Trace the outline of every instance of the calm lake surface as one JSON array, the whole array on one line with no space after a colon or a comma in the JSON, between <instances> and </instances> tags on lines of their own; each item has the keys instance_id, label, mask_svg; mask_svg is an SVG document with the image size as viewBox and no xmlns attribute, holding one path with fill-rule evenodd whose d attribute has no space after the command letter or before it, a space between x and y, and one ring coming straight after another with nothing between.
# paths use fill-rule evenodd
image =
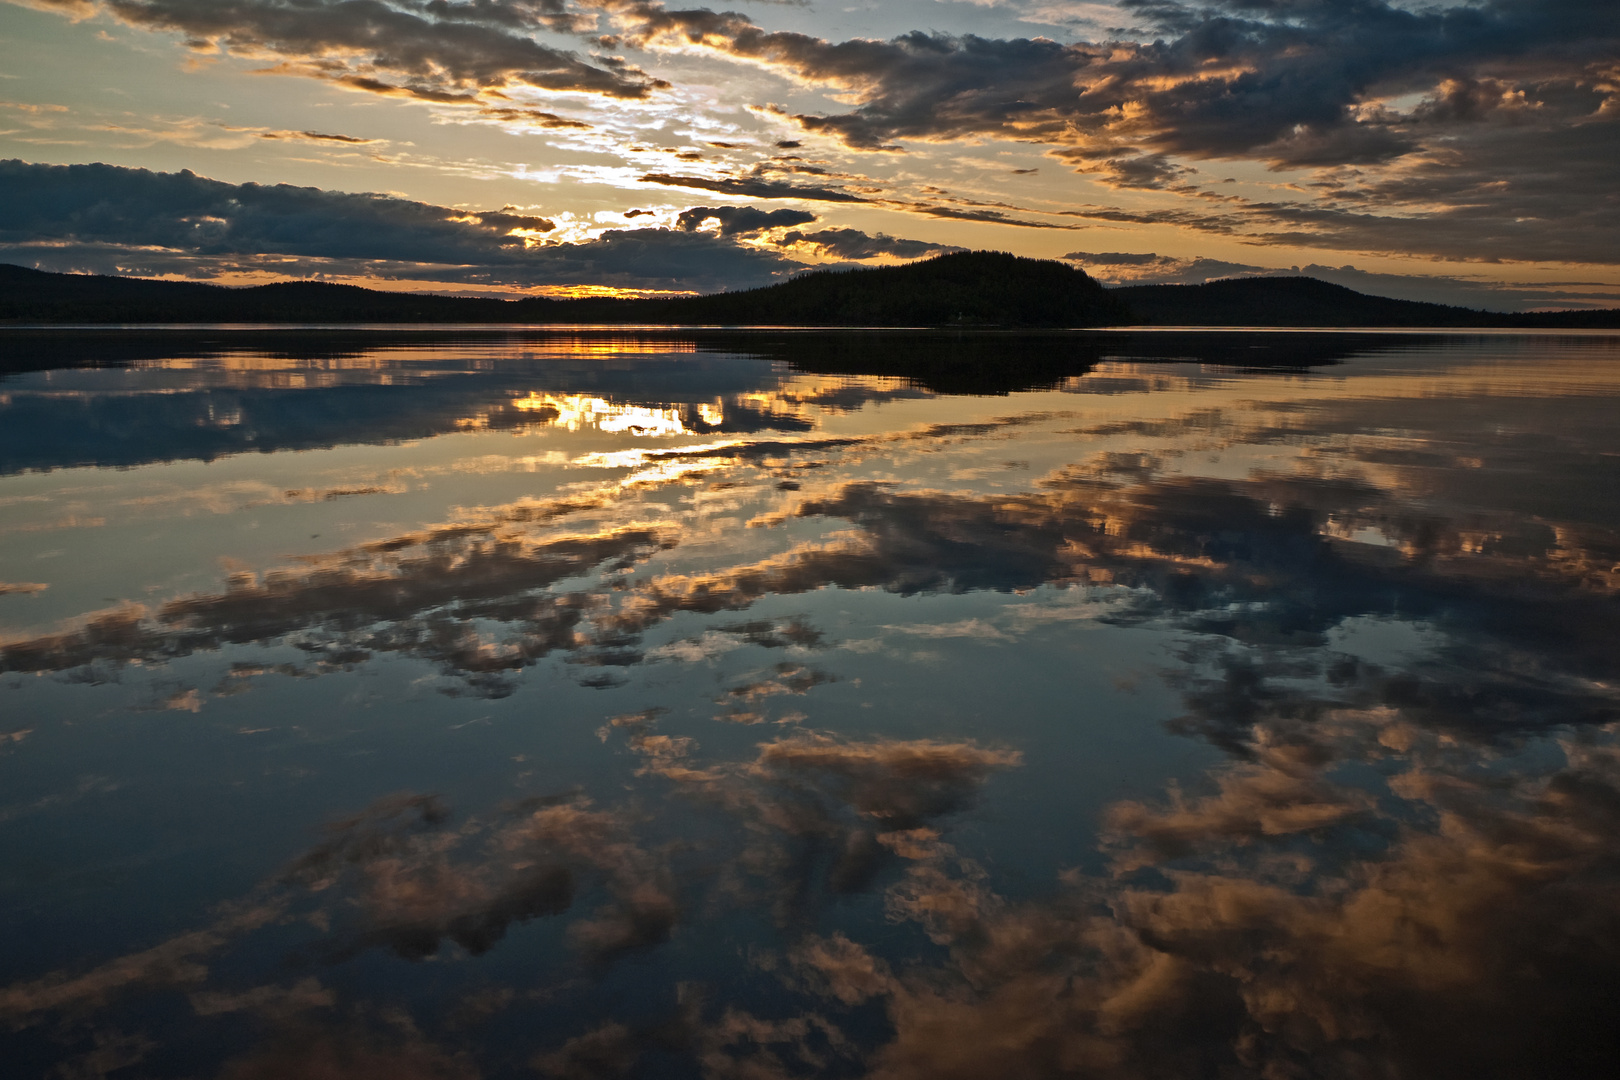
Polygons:
<instances>
[{"instance_id":1,"label":"calm lake surface","mask_svg":"<svg viewBox=\"0 0 1620 1080\"><path fill-rule=\"evenodd\" d=\"M13 1078L882 1077L1363 1078L1615 1076L1620 1054L1620 337L1592 336L1139 333L1021 338L834 334L305 332L0 333L0 1073Z\"/></svg>"}]
</instances>

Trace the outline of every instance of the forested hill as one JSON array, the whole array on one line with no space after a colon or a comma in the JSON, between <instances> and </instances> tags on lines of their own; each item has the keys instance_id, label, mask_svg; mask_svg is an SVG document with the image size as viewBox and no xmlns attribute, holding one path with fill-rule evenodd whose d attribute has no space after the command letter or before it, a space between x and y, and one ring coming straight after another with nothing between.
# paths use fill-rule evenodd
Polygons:
<instances>
[{"instance_id":1,"label":"forested hill","mask_svg":"<svg viewBox=\"0 0 1620 1080\"><path fill-rule=\"evenodd\" d=\"M683 323L824 326L915 326L972 325L1035 327L1082 327L1125 323L1132 317L1109 292L1082 271L1061 262L984 251L953 253L899 266L811 272L766 288L668 301L630 301L645 310L667 310L670 317L647 320Z\"/></svg>"},{"instance_id":2,"label":"forested hill","mask_svg":"<svg viewBox=\"0 0 1620 1080\"><path fill-rule=\"evenodd\" d=\"M1367 295L1339 285L1307 277L1254 277L1225 279L1194 285L1152 285L1119 287L1109 291L1132 311L1139 324L1165 326L1389 327L1507 327L1540 328L1620 327L1620 310L1509 314Z\"/></svg>"},{"instance_id":3,"label":"forested hill","mask_svg":"<svg viewBox=\"0 0 1620 1080\"><path fill-rule=\"evenodd\" d=\"M241 288L111 277L53 274L0 264L0 323L387 322L639 323L689 325L910 326L971 325L1026 327L1067 327L1121 324L1131 315L1087 274L1066 264L993 252L953 253L901 266L810 272L778 284L754 290L667 299L469 299L386 292L322 283L287 283Z\"/></svg>"},{"instance_id":4,"label":"forested hill","mask_svg":"<svg viewBox=\"0 0 1620 1080\"><path fill-rule=\"evenodd\" d=\"M899 266L810 272L758 290L666 299L475 299L390 292L317 282L292 282L245 288L146 279L49 273L0 263L0 324L289 323L466 323L850 326L1086 327L1122 325L1384 327L1620 327L1620 311L1503 314L1369 296L1303 276L1230 279L1198 285L1154 285L1105 289L1082 271L1063 263L992 252L963 252Z\"/></svg>"},{"instance_id":5,"label":"forested hill","mask_svg":"<svg viewBox=\"0 0 1620 1080\"><path fill-rule=\"evenodd\" d=\"M0 263L0 323L197 323L398 322L515 322L513 304L498 300L462 299L379 291L350 286L310 282L291 282L244 288L229 288L209 284L107 276L51 273Z\"/></svg>"}]
</instances>

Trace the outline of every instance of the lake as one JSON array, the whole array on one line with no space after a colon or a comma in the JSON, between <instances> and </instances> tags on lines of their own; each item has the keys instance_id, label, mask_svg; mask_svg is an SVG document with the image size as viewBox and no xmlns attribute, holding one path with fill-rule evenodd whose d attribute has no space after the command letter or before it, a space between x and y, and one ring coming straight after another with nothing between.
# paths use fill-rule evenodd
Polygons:
<instances>
[{"instance_id":1,"label":"lake","mask_svg":"<svg viewBox=\"0 0 1620 1080\"><path fill-rule=\"evenodd\" d=\"M1620 336L1602 335L1263 333L886 334L773 332L314 330L0 332L0 1053L6 1077L440 1078L1523 1077L1614 1076L1620 1050Z\"/></svg>"}]
</instances>

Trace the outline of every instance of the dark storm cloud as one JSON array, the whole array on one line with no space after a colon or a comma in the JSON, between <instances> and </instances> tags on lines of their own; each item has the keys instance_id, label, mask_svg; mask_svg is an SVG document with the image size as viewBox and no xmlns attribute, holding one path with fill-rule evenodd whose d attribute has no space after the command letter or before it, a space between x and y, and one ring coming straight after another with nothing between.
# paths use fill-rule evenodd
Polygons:
<instances>
[{"instance_id":1,"label":"dark storm cloud","mask_svg":"<svg viewBox=\"0 0 1620 1080\"><path fill-rule=\"evenodd\" d=\"M376 93L400 93L435 102L476 101L480 92L519 85L553 91L578 91L622 98L641 98L666 84L620 62L599 58L593 62L534 40L535 30L574 30L578 22L551 2L460 3L365 0L104 0L100 3L53 4L77 16L97 9L143 29L180 33L190 48L279 61L276 70L324 79Z\"/></svg>"},{"instance_id":2,"label":"dark storm cloud","mask_svg":"<svg viewBox=\"0 0 1620 1080\"><path fill-rule=\"evenodd\" d=\"M232 270L273 269L278 272L502 285L589 284L635 288L715 289L768 283L773 275L799 265L770 252L740 246L714 234L653 229L609 231L595 241L549 245L530 242L555 228L551 220L513 209L465 211L381 195L347 193L287 185L229 184L183 172L173 174L105 165L52 166L0 160L0 256L44 269L206 277ZM808 219L785 210L782 224L801 224ZM289 264L287 256L310 261Z\"/></svg>"}]
</instances>

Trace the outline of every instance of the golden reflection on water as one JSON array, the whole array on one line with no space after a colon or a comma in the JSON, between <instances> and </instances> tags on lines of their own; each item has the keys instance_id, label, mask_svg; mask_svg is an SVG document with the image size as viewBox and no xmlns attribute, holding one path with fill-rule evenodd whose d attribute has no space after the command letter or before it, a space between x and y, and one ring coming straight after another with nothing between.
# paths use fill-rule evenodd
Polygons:
<instances>
[{"instance_id":1,"label":"golden reflection on water","mask_svg":"<svg viewBox=\"0 0 1620 1080\"><path fill-rule=\"evenodd\" d=\"M511 402L511 407L522 411L551 412L556 416L547 422L571 432L589 429L612 434L625 433L645 437L690 435L682 410L671 408L654 408L637 405L616 404L596 396L580 395L537 394L532 392ZM709 428L721 424L725 418L723 401L696 403L695 410L698 420Z\"/></svg>"},{"instance_id":2,"label":"golden reflection on water","mask_svg":"<svg viewBox=\"0 0 1620 1080\"><path fill-rule=\"evenodd\" d=\"M173 447L127 468L21 472L0 480L0 504L18 518L3 542L0 667L46 718L0 728L0 769L45 745L73 766L83 700L99 702L101 739L125 723L209 723L185 750L274 819L322 792L330 824L264 860L256 887L192 898L198 918L16 971L0 991L0 1012L31 1059L84 1063L109 1044L155 1069L201 1023L251 1017L256 1033L173 1075L880 1077L1606 1077L1619 1060L1610 1010L1620 991L1620 540L1616 346L1564 349L1506 338L1487 349L1385 351L1303 373L1108 360L1047 388L978 399L928 394L897 378L811 374L761 362L742 380L668 391L661 359L573 389L515 370L460 397L424 381L412 429L199 463ZM0 828L57 814L90 828L101 791L154 783L132 772L0 806ZM41 557L47 537L65 509L101 522L68 564ZM236 426L272 430L276 412L244 399ZM203 832L228 799L187 795ZM377 726L355 705L370 685L391 715ZM116 1043L140 1008L146 1043ZM427 763L394 759L415 738ZM117 561L135 535L148 553Z\"/></svg>"}]
</instances>

